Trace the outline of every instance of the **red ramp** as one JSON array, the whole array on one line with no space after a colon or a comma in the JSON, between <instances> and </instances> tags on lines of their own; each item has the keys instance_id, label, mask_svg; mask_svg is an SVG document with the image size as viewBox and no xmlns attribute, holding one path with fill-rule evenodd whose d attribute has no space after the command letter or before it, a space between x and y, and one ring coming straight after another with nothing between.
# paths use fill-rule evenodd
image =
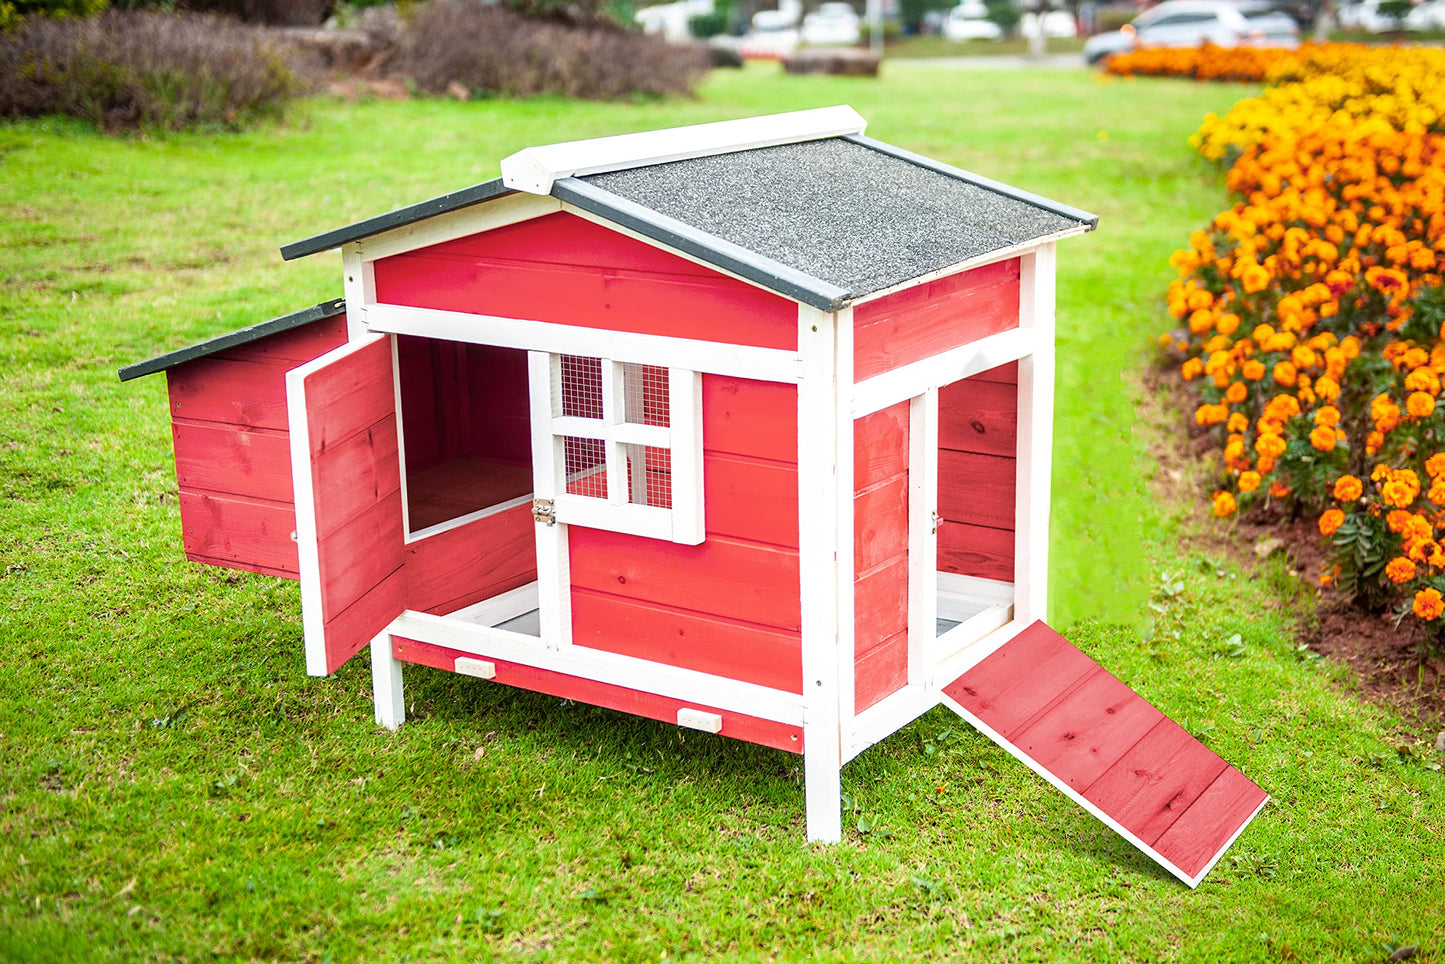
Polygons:
<instances>
[{"instance_id":1,"label":"red ramp","mask_svg":"<svg viewBox=\"0 0 1445 964\"><path fill-rule=\"evenodd\" d=\"M1041 621L1035 623L945 687L943 703L1190 886L1196 886L1269 799L1262 790Z\"/></svg>"}]
</instances>

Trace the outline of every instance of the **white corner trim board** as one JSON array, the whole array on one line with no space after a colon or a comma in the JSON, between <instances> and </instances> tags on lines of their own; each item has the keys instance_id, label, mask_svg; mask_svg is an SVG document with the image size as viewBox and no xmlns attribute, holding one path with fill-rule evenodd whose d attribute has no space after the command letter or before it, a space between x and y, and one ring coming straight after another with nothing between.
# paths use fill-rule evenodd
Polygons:
<instances>
[{"instance_id":1,"label":"white corner trim board","mask_svg":"<svg viewBox=\"0 0 1445 964\"><path fill-rule=\"evenodd\" d=\"M867 122L849 106L835 106L668 129L650 131L526 148L501 161L503 183L511 189L547 196L556 180L738 151L863 133Z\"/></svg>"}]
</instances>

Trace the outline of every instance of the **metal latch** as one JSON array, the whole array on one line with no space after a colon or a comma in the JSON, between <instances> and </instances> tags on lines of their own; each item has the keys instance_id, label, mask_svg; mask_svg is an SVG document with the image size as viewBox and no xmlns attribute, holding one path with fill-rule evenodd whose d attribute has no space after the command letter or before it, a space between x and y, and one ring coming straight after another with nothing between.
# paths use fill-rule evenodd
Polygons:
<instances>
[{"instance_id":1,"label":"metal latch","mask_svg":"<svg viewBox=\"0 0 1445 964\"><path fill-rule=\"evenodd\" d=\"M549 526L554 526L556 522L555 507L553 500L547 499L535 499L533 503L533 513L534 521Z\"/></svg>"}]
</instances>

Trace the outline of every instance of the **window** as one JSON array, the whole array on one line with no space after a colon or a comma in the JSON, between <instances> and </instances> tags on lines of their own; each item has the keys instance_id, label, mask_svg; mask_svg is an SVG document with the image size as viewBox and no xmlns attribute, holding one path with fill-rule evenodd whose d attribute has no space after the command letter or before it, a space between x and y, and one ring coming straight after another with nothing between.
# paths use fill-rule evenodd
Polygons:
<instances>
[{"instance_id":1,"label":"window","mask_svg":"<svg viewBox=\"0 0 1445 964\"><path fill-rule=\"evenodd\" d=\"M700 404L700 379L696 372L596 357L534 353L533 416L550 438L551 496L557 521L695 544L703 541Z\"/></svg>"}]
</instances>

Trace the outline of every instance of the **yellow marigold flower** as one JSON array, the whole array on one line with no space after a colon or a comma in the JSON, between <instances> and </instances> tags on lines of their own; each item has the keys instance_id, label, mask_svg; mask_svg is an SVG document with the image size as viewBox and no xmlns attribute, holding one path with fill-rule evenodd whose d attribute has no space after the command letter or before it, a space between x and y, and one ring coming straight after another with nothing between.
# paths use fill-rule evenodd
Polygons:
<instances>
[{"instance_id":1,"label":"yellow marigold flower","mask_svg":"<svg viewBox=\"0 0 1445 964\"><path fill-rule=\"evenodd\" d=\"M1433 588L1425 588L1417 592L1413 601L1412 608L1413 614L1425 621L1432 621L1440 617L1445 611L1445 603L1440 592Z\"/></svg>"},{"instance_id":2,"label":"yellow marigold flower","mask_svg":"<svg viewBox=\"0 0 1445 964\"><path fill-rule=\"evenodd\" d=\"M1209 309L1197 309L1190 314L1188 324L1190 331L1194 334L1201 334L1212 329L1215 323L1215 317Z\"/></svg>"},{"instance_id":3,"label":"yellow marigold flower","mask_svg":"<svg viewBox=\"0 0 1445 964\"><path fill-rule=\"evenodd\" d=\"M1156 342L1160 348L1167 349L1173 345L1174 340L1172 335L1166 332L1160 335Z\"/></svg>"},{"instance_id":4,"label":"yellow marigold flower","mask_svg":"<svg viewBox=\"0 0 1445 964\"><path fill-rule=\"evenodd\" d=\"M1409 415L1417 419L1428 417L1435 409L1435 398L1427 392L1418 391L1410 394L1406 401L1406 410Z\"/></svg>"},{"instance_id":5,"label":"yellow marigold flower","mask_svg":"<svg viewBox=\"0 0 1445 964\"><path fill-rule=\"evenodd\" d=\"M1319 532L1326 537L1332 536L1341 526L1345 520L1345 515L1340 509L1332 508L1323 512L1318 521Z\"/></svg>"},{"instance_id":6,"label":"yellow marigold flower","mask_svg":"<svg viewBox=\"0 0 1445 964\"><path fill-rule=\"evenodd\" d=\"M1316 352L1306 345L1298 345L1291 350L1291 359L1296 368L1301 370L1310 368L1314 366L1317 360Z\"/></svg>"},{"instance_id":7,"label":"yellow marigold flower","mask_svg":"<svg viewBox=\"0 0 1445 964\"><path fill-rule=\"evenodd\" d=\"M1315 412L1314 416L1314 420L1317 425L1325 427L1332 428L1339 424L1341 416L1339 410L1332 406L1327 406L1322 407Z\"/></svg>"},{"instance_id":8,"label":"yellow marigold flower","mask_svg":"<svg viewBox=\"0 0 1445 964\"><path fill-rule=\"evenodd\" d=\"M1272 374L1275 381L1282 386L1293 387L1297 377L1296 369L1292 363L1285 361L1281 361L1274 366Z\"/></svg>"},{"instance_id":9,"label":"yellow marigold flower","mask_svg":"<svg viewBox=\"0 0 1445 964\"><path fill-rule=\"evenodd\" d=\"M1336 480L1333 489L1333 495L1335 499L1346 502L1353 502L1363 494L1363 486L1361 480L1352 475L1345 475Z\"/></svg>"},{"instance_id":10,"label":"yellow marigold flower","mask_svg":"<svg viewBox=\"0 0 1445 964\"><path fill-rule=\"evenodd\" d=\"M1357 337L1351 335L1341 340L1339 347L1348 361L1358 357L1360 350L1360 343Z\"/></svg>"},{"instance_id":11,"label":"yellow marigold flower","mask_svg":"<svg viewBox=\"0 0 1445 964\"><path fill-rule=\"evenodd\" d=\"M1385 575L1394 584L1399 585L1414 579L1417 572L1415 563L1408 558L1396 557L1389 562L1385 569Z\"/></svg>"},{"instance_id":12,"label":"yellow marigold flower","mask_svg":"<svg viewBox=\"0 0 1445 964\"><path fill-rule=\"evenodd\" d=\"M1213 496L1213 513L1216 517L1223 518L1231 515L1237 510L1237 504L1233 495L1226 491L1216 491Z\"/></svg>"},{"instance_id":13,"label":"yellow marigold flower","mask_svg":"<svg viewBox=\"0 0 1445 964\"><path fill-rule=\"evenodd\" d=\"M1245 379L1251 381L1257 381L1263 378L1266 372L1266 366L1260 361L1251 359L1244 361L1240 367L1240 372Z\"/></svg>"},{"instance_id":14,"label":"yellow marigold flower","mask_svg":"<svg viewBox=\"0 0 1445 964\"><path fill-rule=\"evenodd\" d=\"M1216 325L1218 332L1223 335L1231 335L1239 328L1241 320L1238 314L1232 313L1224 313L1220 317Z\"/></svg>"},{"instance_id":15,"label":"yellow marigold flower","mask_svg":"<svg viewBox=\"0 0 1445 964\"><path fill-rule=\"evenodd\" d=\"M1253 264L1246 267L1242 274L1241 280L1246 293L1257 293L1268 287L1271 277L1269 270L1260 265Z\"/></svg>"},{"instance_id":16,"label":"yellow marigold flower","mask_svg":"<svg viewBox=\"0 0 1445 964\"><path fill-rule=\"evenodd\" d=\"M1336 447L1337 439L1334 430L1323 426L1319 426L1312 430L1309 437L1310 442L1313 447L1322 452L1330 452Z\"/></svg>"},{"instance_id":17,"label":"yellow marigold flower","mask_svg":"<svg viewBox=\"0 0 1445 964\"><path fill-rule=\"evenodd\" d=\"M1240 491L1246 493L1255 491L1260 485L1262 480L1260 474L1254 471L1243 471L1238 478L1238 487Z\"/></svg>"}]
</instances>

